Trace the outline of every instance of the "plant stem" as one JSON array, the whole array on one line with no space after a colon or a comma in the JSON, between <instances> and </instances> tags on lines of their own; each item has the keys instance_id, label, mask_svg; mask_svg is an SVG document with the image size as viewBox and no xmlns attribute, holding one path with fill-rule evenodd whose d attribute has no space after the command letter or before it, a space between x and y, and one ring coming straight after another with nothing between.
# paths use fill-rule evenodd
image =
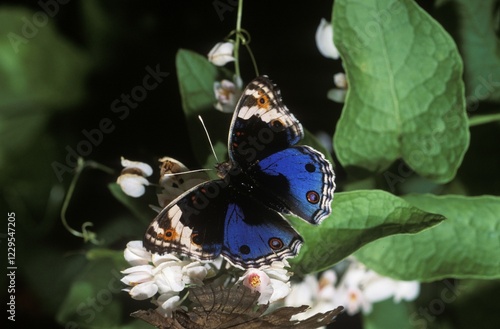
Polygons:
<instances>
[{"instance_id":1,"label":"plant stem","mask_svg":"<svg viewBox=\"0 0 500 329\"><path fill-rule=\"evenodd\" d=\"M496 121L500 121L500 113L495 113L497 114L478 115L474 116L469 119L469 125L470 127L483 124L490 123Z\"/></svg>"},{"instance_id":2,"label":"plant stem","mask_svg":"<svg viewBox=\"0 0 500 329\"><path fill-rule=\"evenodd\" d=\"M240 78L239 57L239 48L241 41L241 24L242 16L243 0L239 0L238 3L237 17L236 26L236 37L234 49L235 65L235 75Z\"/></svg>"}]
</instances>

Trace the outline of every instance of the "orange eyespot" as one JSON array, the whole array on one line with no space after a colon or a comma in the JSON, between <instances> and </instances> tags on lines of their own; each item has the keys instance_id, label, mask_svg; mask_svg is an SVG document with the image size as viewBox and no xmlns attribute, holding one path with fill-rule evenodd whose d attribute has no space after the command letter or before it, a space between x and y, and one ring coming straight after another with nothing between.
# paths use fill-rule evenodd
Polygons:
<instances>
[{"instance_id":1,"label":"orange eyespot","mask_svg":"<svg viewBox=\"0 0 500 329\"><path fill-rule=\"evenodd\" d=\"M261 109L266 109L269 107L270 103L269 97L263 93L264 92L259 91L259 96L257 99L257 106Z\"/></svg>"},{"instance_id":2,"label":"orange eyespot","mask_svg":"<svg viewBox=\"0 0 500 329\"><path fill-rule=\"evenodd\" d=\"M157 238L168 242L176 240L178 237L178 236L177 232L173 229L167 229L163 232L165 233L159 233L157 234Z\"/></svg>"}]
</instances>

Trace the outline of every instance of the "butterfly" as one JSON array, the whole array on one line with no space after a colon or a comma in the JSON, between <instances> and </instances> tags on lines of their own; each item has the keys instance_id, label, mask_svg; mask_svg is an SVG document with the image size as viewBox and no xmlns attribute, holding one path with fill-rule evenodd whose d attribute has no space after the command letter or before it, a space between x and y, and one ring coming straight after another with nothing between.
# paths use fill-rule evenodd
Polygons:
<instances>
[{"instance_id":1,"label":"butterfly","mask_svg":"<svg viewBox=\"0 0 500 329\"><path fill-rule=\"evenodd\" d=\"M260 76L251 81L242 92L231 121L228 139L228 161L216 165L218 179L201 183L182 194L165 207L152 222L145 233L143 244L147 250L159 254L174 252L200 260L211 260L221 255L235 266L242 268L257 268L297 255L304 241L282 214L293 214L312 224L318 224L330 214L335 186L333 166L321 153L309 146L297 145L304 135L303 127L283 103L279 89L265 76Z\"/></svg>"}]
</instances>

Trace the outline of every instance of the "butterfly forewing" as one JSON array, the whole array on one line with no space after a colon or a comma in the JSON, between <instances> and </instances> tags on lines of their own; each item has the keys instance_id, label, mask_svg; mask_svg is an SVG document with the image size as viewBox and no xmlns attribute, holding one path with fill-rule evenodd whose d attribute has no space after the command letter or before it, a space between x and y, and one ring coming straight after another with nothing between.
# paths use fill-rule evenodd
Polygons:
<instances>
[{"instance_id":1,"label":"butterfly forewing","mask_svg":"<svg viewBox=\"0 0 500 329\"><path fill-rule=\"evenodd\" d=\"M280 93L277 87L273 85L267 77L260 77L253 80L244 90L234 113L228 140L230 159L245 169L259 160L299 142L303 136L303 127L282 102Z\"/></svg>"}]
</instances>

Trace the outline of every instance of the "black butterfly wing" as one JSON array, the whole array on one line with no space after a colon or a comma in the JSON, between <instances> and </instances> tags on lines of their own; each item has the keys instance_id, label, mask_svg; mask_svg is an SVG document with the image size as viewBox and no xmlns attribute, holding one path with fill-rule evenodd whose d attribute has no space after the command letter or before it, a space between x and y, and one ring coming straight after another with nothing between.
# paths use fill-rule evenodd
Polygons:
<instances>
[{"instance_id":1,"label":"black butterfly wing","mask_svg":"<svg viewBox=\"0 0 500 329\"><path fill-rule=\"evenodd\" d=\"M159 213L149 226L143 239L144 247L151 252L161 254L175 252L202 260L208 260L213 259L220 255L222 249L224 229L224 220L227 209L227 202L221 194L227 184L222 180L216 180L200 184L189 190L173 201Z\"/></svg>"}]
</instances>

